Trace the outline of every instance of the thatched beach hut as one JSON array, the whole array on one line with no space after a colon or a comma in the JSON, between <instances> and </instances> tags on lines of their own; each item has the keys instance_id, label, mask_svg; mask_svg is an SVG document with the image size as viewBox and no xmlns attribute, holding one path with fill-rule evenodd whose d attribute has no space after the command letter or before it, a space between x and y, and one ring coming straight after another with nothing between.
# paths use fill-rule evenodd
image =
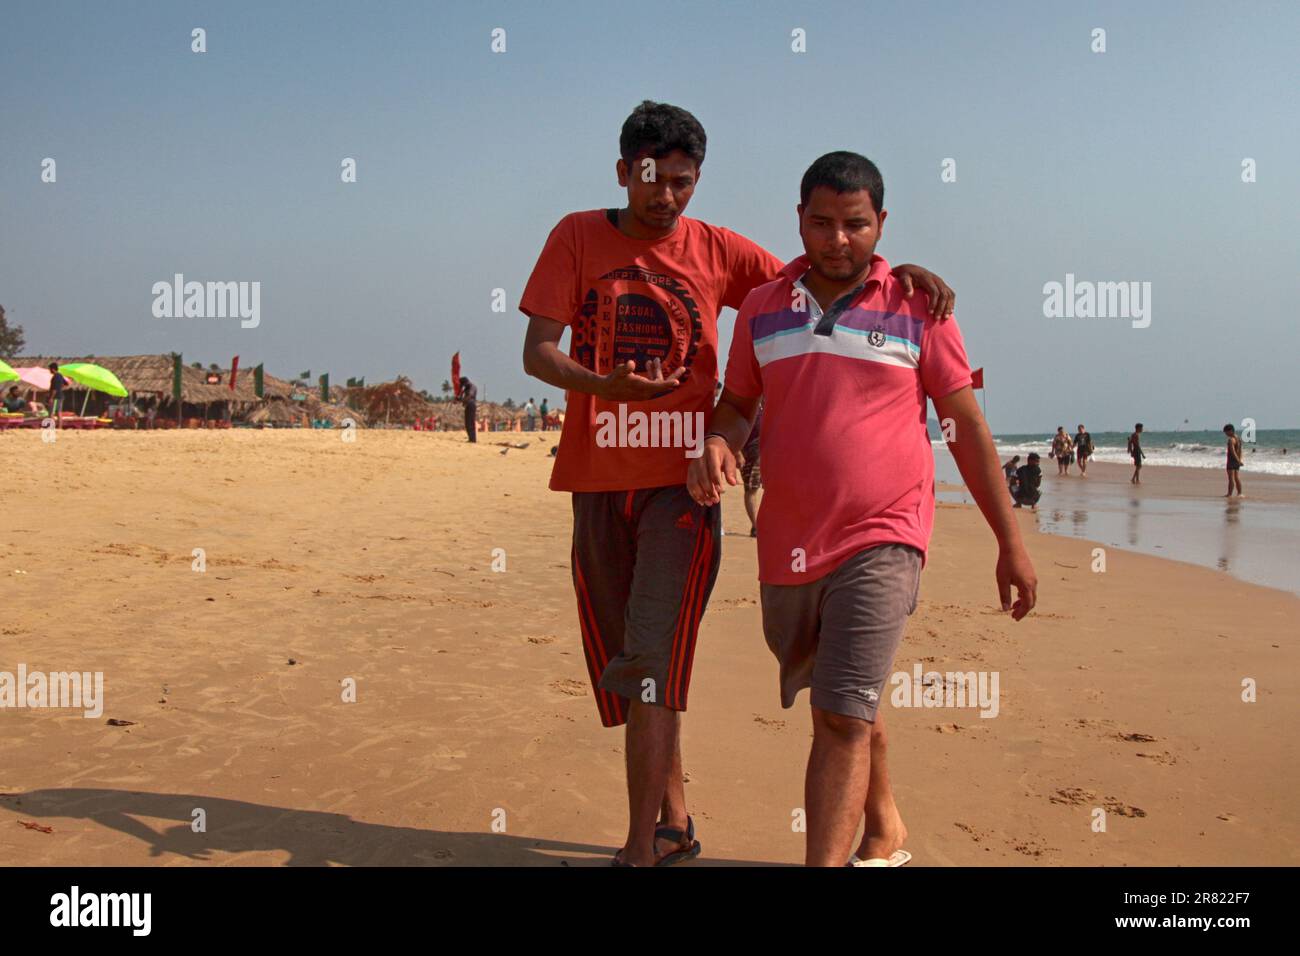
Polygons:
<instances>
[{"instance_id":1,"label":"thatched beach hut","mask_svg":"<svg viewBox=\"0 0 1300 956\"><path fill-rule=\"evenodd\" d=\"M112 406L128 405L143 415L146 410L153 410L157 423L165 425L181 422L214 422L238 420L269 400L289 400L296 390L292 383L267 374L263 376L263 397L256 396L253 369L247 365L239 369L233 391L229 385L229 369L204 369L182 364L179 409L173 395L173 356L168 353L125 356L23 356L11 360L10 365L47 367L52 361L61 365L76 362L95 363L114 373L129 393L129 401L86 389L73 382L69 382L67 410L80 410L84 404L87 414L104 414ZM218 378L218 384L208 383L209 375Z\"/></svg>"}]
</instances>

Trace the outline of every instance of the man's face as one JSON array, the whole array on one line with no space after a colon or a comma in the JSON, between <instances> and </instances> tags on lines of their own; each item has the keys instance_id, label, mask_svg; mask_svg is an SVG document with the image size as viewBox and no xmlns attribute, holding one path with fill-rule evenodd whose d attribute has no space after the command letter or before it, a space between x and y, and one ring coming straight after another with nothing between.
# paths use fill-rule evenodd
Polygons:
<instances>
[{"instance_id":1,"label":"man's face","mask_svg":"<svg viewBox=\"0 0 1300 956\"><path fill-rule=\"evenodd\" d=\"M699 178L700 172L694 161L679 149L657 159L646 155L638 156L630 166L621 158L617 165L619 185L627 189L628 207L635 218L646 228L652 230L671 230L687 207Z\"/></svg>"},{"instance_id":2,"label":"man's face","mask_svg":"<svg viewBox=\"0 0 1300 956\"><path fill-rule=\"evenodd\" d=\"M807 204L798 206L801 238L812 269L824 279L834 282L844 282L866 273L880 237L887 212L875 210L868 190L840 194L827 187L818 186L812 191Z\"/></svg>"}]
</instances>

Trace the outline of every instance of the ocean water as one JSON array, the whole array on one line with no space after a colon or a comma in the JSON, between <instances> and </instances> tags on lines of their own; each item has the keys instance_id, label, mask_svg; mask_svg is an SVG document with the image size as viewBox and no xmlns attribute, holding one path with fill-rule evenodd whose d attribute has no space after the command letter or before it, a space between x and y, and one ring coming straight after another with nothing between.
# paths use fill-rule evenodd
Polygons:
<instances>
[{"instance_id":1,"label":"ocean water","mask_svg":"<svg viewBox=\"0 0 1300 956\"><path fill-rule=\"evenodd\" d=\"M1162 497L1159 481L1145 480L1139 492L1124 484L1055 478L1053 465L1044 459L1043 495L1035 517L1039 532L1078 538L1207 567L1247 581L1300 594L1300 509L1290 504L1244 499ZM947 448L940 442L935 448L936 480L959 486L963 481ZM1169 454L1166 463L1177 461L1188 467L1209 467L1193 463L1207 453L1190 449ZM939 501L968 504L974 500L964 487L960 490L937 492ZM1043 455L1042 445L1026 444L1018 451L1037 450ZM1222 452L1212 465L1222 468ZM1248 468L1252 456L1246 452ZM1255 457L1266 454L1262 448Z\"/></svg>"},{"instance_id":2,"label":"ocean water","mask_svg":"<svg viewBox=\"0 0 1300 956\"><path fill-rule=\"evenodd\" d=\"M1226 464L1226 439L1221 430L1189 431L1164 431L1144 430L1141 444L1145 455L1144 465L1224 469ZM1300 429L1256 430L1254 442L1243 442L1245 472L1300 476ZM1047 459L1055 429L1039 434L995 434L995 443L1004 460L1015 454L1025 455L1032 450L1042 455L1044 467L1055 465ZM1093 432L1094 456L1097 461L1131 464L1127 449L1128 432ZM1072 426L1066 425L1067 431L1073 436Z\"/></svg>"}]
</instances>

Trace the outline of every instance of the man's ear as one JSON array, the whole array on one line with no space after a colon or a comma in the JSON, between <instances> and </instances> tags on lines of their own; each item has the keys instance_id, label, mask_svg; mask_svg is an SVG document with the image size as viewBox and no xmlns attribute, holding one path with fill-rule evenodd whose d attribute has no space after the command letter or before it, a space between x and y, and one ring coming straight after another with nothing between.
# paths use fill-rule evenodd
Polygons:
<instances>
[{"instance_id":1,"label":"man's ear","mask_svg":"<svg viewBox=\"0 0 1300 956\"><path fill-rule=\"evenodd\" d=\"M886 210L881 210L878 219L878 229L877 234L879 235L883 234L883 228L888 214Z\"/></svg>"},{"instance_id":2,"label":"man's ear","mask_svg":"<svg viewBox=\"0 0 1300 956\"><path fill-rule=\"evenodd\" d=\"M628 167L625 161L620 158L616 165L616 173L619 187L627 188L628 183Z\"/></svg>"}]
</instances>

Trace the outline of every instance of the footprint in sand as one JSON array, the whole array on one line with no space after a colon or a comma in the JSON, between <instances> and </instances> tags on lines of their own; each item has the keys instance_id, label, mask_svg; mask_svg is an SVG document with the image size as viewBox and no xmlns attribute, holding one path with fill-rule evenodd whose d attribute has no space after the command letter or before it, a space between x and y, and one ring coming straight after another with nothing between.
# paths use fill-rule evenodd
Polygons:
<instances>
[{"instance_id":1,"label":"footprint in sand","mask_svg":"<svg viewBox=\"0 0 1300 956\"><path fill-rule=\"evenodd\" d=\"M1172 765L1177 763L1176 757L1167 751L1160 753L1151 753L1137 752L1136 756L1149 759L1156 763L1163 765Z\"/></svg>"},{"instance_id":2,"label":"footprint in sand","mask_svg":"<svg viewBox=\"0 0 1300 956\"><path fill-rule=\"evenodd\" d=\"M1146 812L1142 809L1124 804L1112 797L1106 797L1103 805L1107 812L1120 816L1127 817L1143 817L1147 816Z\"/></svg>"},{"instance_id":3,"label":"footprint in sand","mask_svg":"<svg viewBox=\"0 0 1300 956\"><path fill-rule=\"evenodd\" d=\"M781 730L785 728L786 724L785 720L766 718L760 715L754 715L754 722L767 727L777 730Z\"/></svg>"},{"instance_id":4,"label":"footprint in sand","mask_svg":"<svg viewBox=\"0 0 1300 956\"><path fill-rule=\"evenodd\" d=\"M1128 742L1144 742L1142 743L1156 742L1157 738L1153 736L1141 733L1118 733L1115 737Z\"/></svg>"},{"instance_id":5,"label":"footprint in sand","mask_svg":"<svg viewBox=\"0 0 1300 956\"><path fill-rule=\"evenodd\" d=\"M1027 840L1022 840L1012 839L1007 841L1007 845L1011 847L1017 853L1035 858L1041 857L1050 848L1036 838L1031 838Z\"/></svg>"},{"instance_id":6,"label":"footprint in sand","mask_svg":"<svg viewBox=\"0 0 1300 956\"><path fill-rule=\"evenodd\" d=\"M1050 802L1072 806L1095 804L1097 799L1097 794L1093 791L1082 788L1072 787L1058 790L1049 797ZM1119 816L1130 817L1143 817L1147 815L1145 810L1125 804L1113 797L1107 796L1100 802L1106 811Z\"/></svg>"},{"instance_id":7,"label":"footprint in sand","mask_svg":"<svg viewBox=\"0 0 1300 956\"><path fill-rule=\"evenodd\" d=\"M1095 801L1097 794L1093 791L1075 787L1059 789L1049 798L1051 802L1065 805L1076 806Z\"/></svg>"},{"instance_id":8,"label":"footprint in sand","mask_svg":"<svg viewBox=\"0 0 1300 956\"><path fill-rule=\"evenodd\" d=\"M578 680L570 679L562 679L551 682L550 686L555 690L567 696L579 697L586 696L587 692L587 686Z\"/></svg>"}]
</instances>

